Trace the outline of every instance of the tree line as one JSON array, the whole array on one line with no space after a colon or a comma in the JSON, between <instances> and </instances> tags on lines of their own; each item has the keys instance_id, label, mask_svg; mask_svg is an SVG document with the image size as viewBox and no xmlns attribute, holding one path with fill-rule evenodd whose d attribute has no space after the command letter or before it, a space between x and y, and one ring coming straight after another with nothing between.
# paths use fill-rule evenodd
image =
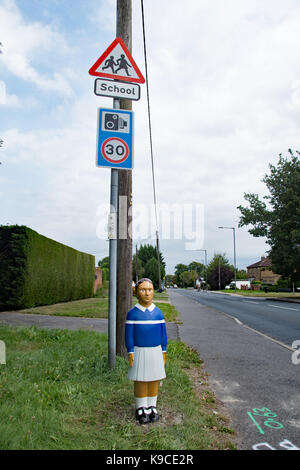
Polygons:
<instances>
[{"instance_id":1,"label":"tree line","mask_svg":"<svg viewBox=\"0 0 300 470\"><path fill-rule=\"evenodd\" d=\"M234 278L234 266L230 264L228 259L225 253L215 253L207 268L204 264L194 261L188 264L184 264L180 263L175 266L175 274L172 276L167 275L166 280L167 284L176 284L181 287L195 287L197 279L201 278L205 282L207 278L207 283L210 289L216 290L219 289L224 289ZM237 270L237 279L247 279L247 272L244 270Z\"/></svg>"},{"instance_id":2,"label":"tree line","mask_svg":"<svg viewBox=\"0 0 300 470\"><path fill-rule=\"evenodd\" d=\"M138 279L145 277L151 279L154 285L155 290L159 288L158 260L157 251L156 247L149 244L141 245L133 256L132 265L132 275L134 283ZM98 266L102 268L102 275L104 280L109 280L109 257L107 256L98 262ZM163 256L161 252L159 252L161 281L165 278L166 268L166 264Z\"/></svg>"}]
</instances>

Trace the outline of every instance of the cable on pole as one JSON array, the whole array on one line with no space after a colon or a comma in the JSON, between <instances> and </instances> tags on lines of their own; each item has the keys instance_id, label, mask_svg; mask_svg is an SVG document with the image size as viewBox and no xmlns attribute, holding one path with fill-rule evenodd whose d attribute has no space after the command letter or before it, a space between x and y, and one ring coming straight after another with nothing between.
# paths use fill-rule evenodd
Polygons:
<instances>
[{"instance_id":1,"label":"cable on pole","mask_svg":"<svg viewBox=\"0 0 300 470\"><path fill-rule=\"evenodd\" d=\"M158 228L158 217L157 210L156 187L155 182L154 159L153 151L152 128L151 123L150 100L149 90L148 69L147 58L146 41L145 26L144 9L143 0L141 0L142 21L143 33L144 56L145 62L146 87L147 93L148 117L150 147L151 163L152 173L153 195L155 212L156 230L157 255L158 259L159 284L159 288L161 288L160 261L159 241Z\"/></svg>"}]
</instances>

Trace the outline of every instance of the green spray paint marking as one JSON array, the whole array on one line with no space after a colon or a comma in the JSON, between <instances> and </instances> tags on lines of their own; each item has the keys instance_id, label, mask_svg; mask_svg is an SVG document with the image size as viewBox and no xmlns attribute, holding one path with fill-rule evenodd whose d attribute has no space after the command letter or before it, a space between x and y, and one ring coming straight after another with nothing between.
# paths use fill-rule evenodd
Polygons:
<instances>
[{"instance_id":1,"label":"green spray paint marking","mask_svg":"<svg viewBox=\"0 0 300 470\"><path fill-rule=\"evenodd\" d=\"M265 433L262 428L256 420L253 415L262 416L269 418L265 422L264 420L264 425L273 429L280 429L284 427L282 423L278 422L272 418L277 417L277 414L273 413L270 409L266 408L263 408L259 409L256 408L252 409L253 413L248 411L248 416L250 417L257 427L260 433L263 434Z\"/></svg>"},{"instance_id":2,"label":"green spray paint marking","mask_svg":"<svg viewBox=\"0 0 300 470\"><path fill-rule=\"evenodd\" d=\"M248 412L248 414L255 424L259 430L261 434L264 434L264 432L257 422L253 416L251 412Z\"/></svg>"}]
</instances>

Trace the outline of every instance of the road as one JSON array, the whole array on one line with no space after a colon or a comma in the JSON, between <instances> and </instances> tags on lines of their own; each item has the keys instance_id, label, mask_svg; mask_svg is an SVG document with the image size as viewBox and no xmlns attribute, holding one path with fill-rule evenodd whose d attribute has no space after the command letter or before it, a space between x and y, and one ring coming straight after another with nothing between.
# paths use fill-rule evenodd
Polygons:
<instances>
[{"instance_id":1,"label":"road","mask_svg":"<svg viewBox=\"0 0 300 470\"><path fill-rule=\"evenodd\" d=\"M277 303L266 300L251 300L218 294L181 290L169 290L171 303L178 309L182 323L179 328L180 339L197 350L206 370L210 375L210 384L217 398L224 403L232 420L231 426L237 431L238 449L272 449L281 450L293 446L300 447L300 366L293 363L291 345L295 339L300 339L300 305ZM278 309L281 305L295 310Z\"/></svg>"},{"instance_id":2,"label":"road","mask_svg":"<svg viewBox=\"0 0 300 470\"><path fill-rule=\"evenodd\" d=\"M219 310L236 318L244 324L261 332L291 347L294 340L300 340L300 304L283 302L260 298L251 299L251 297L234 296L226 294L223 295L210 292L184 290L180 290L181 295L186 295L202 304Z\"/></svg>"}]
</instances>

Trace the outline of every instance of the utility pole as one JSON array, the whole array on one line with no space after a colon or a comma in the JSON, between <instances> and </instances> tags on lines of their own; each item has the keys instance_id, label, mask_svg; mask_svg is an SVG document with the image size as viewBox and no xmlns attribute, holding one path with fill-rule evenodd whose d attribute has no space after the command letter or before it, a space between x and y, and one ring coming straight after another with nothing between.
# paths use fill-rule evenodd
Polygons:
<instances>
[{"instance_id":1,"label":"utility pole","mask_svg":"<svg viewBox=\"0 0 300 470\"><path fill-rule=\"evenodd\" d=\"M119 356L127 357L125 345L125 322L127 313L132 305L132 233L128 233L128 227L131 227L132 221L132 170L118 170L118 189L119 199L118 222L117 259L117 298L116 321L116 351ZM117 18L116 37L120 37L124 42L131 54L132 50L132 0L117 0ZM120 109L132 110L132 105L131 100L124 99L120 99Z\"/></svg>"}]
</instances>

